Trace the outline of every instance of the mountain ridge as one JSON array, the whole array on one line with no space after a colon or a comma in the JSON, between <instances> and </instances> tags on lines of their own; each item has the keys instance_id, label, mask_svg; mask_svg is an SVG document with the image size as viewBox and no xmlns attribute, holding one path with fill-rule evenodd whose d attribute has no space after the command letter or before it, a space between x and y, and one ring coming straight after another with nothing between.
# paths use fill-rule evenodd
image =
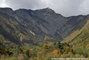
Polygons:
<instances>
[{"instance_id":1,"label":"mountain ridge","mask_svg":"<svg viewBox=\"0 0 89 60\"><path fill-rule=\"evenodd\" d=\"M59 40L61 41L74 31L78 29L79 28L81 29L82 26L86 24L86 23L89 18L89 16L87 15L82 15L67 17L62 16L61 14L55 13L52 9L48 8L36 10L27 9L23 9L13 10L10 8L0 8L0 25L1 31L0 35L4 37L1 37L1 40L9 41L14 43L21 44L21 45L25 44L29 43L27 44L39 45L39 43L46 43L50 41L51 42L55 42ZM13 37L13 39L10 39L10 37ZM8 38L7 36L8 34ZM18 42L20 43L17 43Z\"/></svg>"}]
</instances>

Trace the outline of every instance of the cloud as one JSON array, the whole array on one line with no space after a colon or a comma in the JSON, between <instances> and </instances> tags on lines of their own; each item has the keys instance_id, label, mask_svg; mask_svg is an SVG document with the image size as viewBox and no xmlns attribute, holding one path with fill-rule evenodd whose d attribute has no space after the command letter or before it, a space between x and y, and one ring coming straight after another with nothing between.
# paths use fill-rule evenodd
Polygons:
<instances>
[{"instance_id":1,"label":"cloud","mask_svg":"<svg viewBox=\"0 0 89 60\"><path fill-rule=\"evenodd\" d=\"M0 0L0 7L9 7L9 5L7 5L6 0Z\"/></svg>"},{"instance_id":2,"label":"cloud","mask_svg":"<svg viewBox=\"0 0 89 60\"><path fill-rule=\"evenodd\" d=\"M51 6L50 7L52 8L57 12L62 14L66 16L76 15L80 14L80 9L79 11L81 3L85 0L58 0L56 1L52 0L51 4L50 2Z\"/></svg>"},{"instance_id":3,"label":"cloud","mask_svg":"<svg viewBox=\"0 0 89 60\"><path fill-rule=\"evenodd\" d=\"M89 7L88 9L89 4L89 0L4 0L6 2L2 3L4 1L2 0L0 0L0 5L1 7L1 3L9 6L14 9L24 8L29 9L40 9L48 7L56 11L56 12L61 14L65 16L69 16L83 14L89 14Z\"/></svg>"},{"instance_id":4,"label":"cloud","mask_svg":"<svg viewBox=\"0 0 89 60\"><path fill-rule=\"evenodd\" d=\"M79 8L81 14L89 14L89 0L85 0L85 2L84 0L80 6L80 10Z\"/></svg>"},{"instance_id":5,"label":"cloud","mask_svg":"<svg viewBox=\"0 0 89 60\"><path fill-rule=\"evenodd\" d=\"M46 4L42 1L44 0L7 0L7 4L14 9L24 8L29 9L39 9L47 7L46 6Z\"/></svg>"}]
</instances>

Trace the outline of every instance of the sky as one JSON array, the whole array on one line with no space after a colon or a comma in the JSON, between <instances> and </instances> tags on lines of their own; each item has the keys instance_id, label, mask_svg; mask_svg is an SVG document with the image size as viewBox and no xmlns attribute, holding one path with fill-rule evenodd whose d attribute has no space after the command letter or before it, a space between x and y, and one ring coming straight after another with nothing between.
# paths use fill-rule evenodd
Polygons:
<instances>
[{"instance_id":1,"label":"sky","mask_svg":"<svg viewBox=\"0 0 89 60\"><path fill-rule=\"evenodd\" d=\"M34 9L32 10L46 8L50 8L55 11L55 12L63 15L64 16L70 16L79 15L83 14L81 15L85 15L89 14L89 0L0 0L0 7L9 7L14 9L14 10L22 8L29 9Z\"/></svg>"}]
</instances>

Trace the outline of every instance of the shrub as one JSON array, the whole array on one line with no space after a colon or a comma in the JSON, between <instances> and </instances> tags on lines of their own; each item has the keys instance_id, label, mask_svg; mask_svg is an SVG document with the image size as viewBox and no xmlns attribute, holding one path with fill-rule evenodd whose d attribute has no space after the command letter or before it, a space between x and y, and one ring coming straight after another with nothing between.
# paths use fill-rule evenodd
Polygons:
<instances>
[{"instance_id":1,"label":"shrub","mask_svg":"<svg viewBox=\"0 0 89 60\"><path fill-rule=\"evenodd\" d=\"M61 50L57 49L52 51L54 52L52 53L59 55L57 56L61 56Z\"/></svg>"},{"instance_id":2,"label":"shrub","mask_svg":"<svg viewBox=\"0 0 89 60\"><path fill-rule=\"evenodd\" d=\"M68 53L73 51L73 49L71 47L67 46L64 48L65 53Z\"/></svg>"},{"instance_id":3,"label":"shrub","mask_svg":"<svg viewBox=\"0 0 89 60\"><path fill-rule=\"evenodd\" d=\"M0 47L0 54L7 54L7 50L1 46Z\"/></svg>"},{"instance_id":4,"label":"shrub","mask_svg":"<svg viewBox=\"0 0 89 60\"><path fill-rule=\"evenodd\" d=\"M49 49L51 47L47 44L44 44L43 47L45 49Z\"/></svg>"},{"instance_id":5,"label":"shrub","mask_svg":"<svg viewBox=\"0 0 89 60\"><path fill-rule=\"evenodd\" d=\"M55 48L63 49L63 45L62 42L61 44L59 40L58 42L54 43Z\"/></svg>"}]
</instances>

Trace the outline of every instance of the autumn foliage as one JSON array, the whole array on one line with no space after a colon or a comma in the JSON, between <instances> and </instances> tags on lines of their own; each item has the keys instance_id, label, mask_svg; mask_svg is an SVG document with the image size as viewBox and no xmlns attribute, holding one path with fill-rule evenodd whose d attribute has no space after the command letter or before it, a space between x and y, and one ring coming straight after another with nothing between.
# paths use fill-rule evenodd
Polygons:
<instances>
[{"instance_id":1,"label":"autumn foliage","mask_svg":"<svg viewBox=\"0 0 89 60\"><path fill-rule=\"evenodd\" d=\"M58 55L61 56L61 50L57 49L56 49L52 51L54 52L53 53Z\"/></svg>"}]
</instances>

